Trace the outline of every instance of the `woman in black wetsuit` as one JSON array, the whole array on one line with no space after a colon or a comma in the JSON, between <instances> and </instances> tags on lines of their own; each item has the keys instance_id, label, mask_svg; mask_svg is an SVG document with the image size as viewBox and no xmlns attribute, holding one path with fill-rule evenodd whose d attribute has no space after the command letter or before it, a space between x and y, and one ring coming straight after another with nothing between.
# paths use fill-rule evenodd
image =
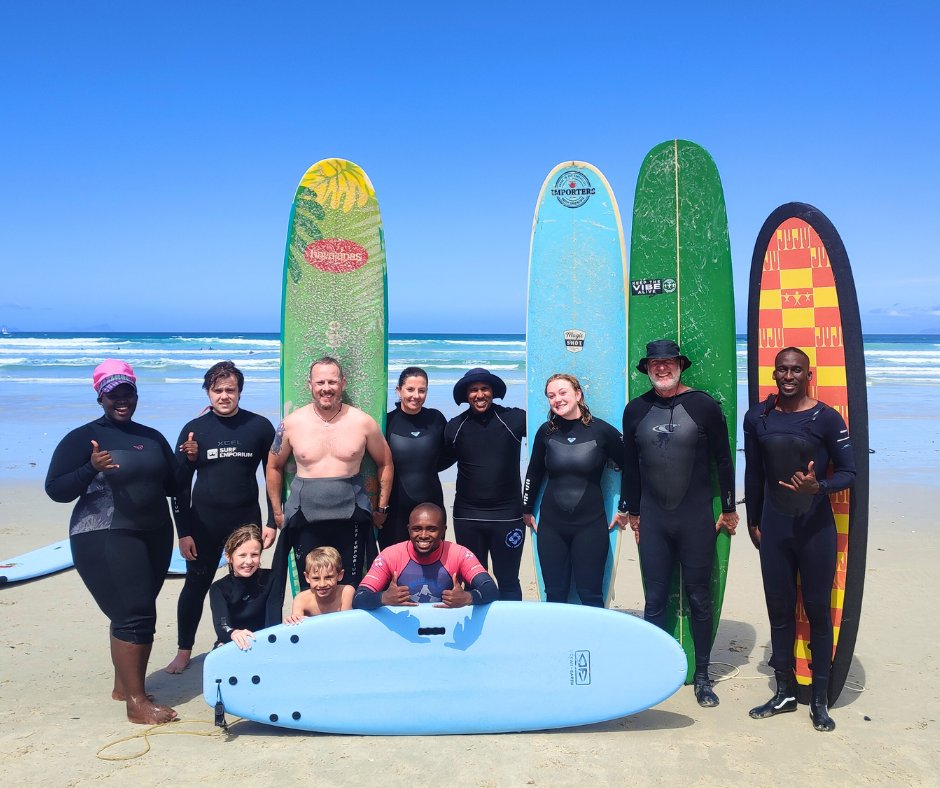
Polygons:
<instances>
[{"instance_id":1,"label":"woman in black wetsuit","mask_svg":"<svg viewBox=\"0 0 940 788\"><path fill-rule=\"evenodd\" d=\"M110 358L94 369L93 382L104 416L68 433L55 449L45 481L46 493L55 501L65 503L78 499L72 512L69 528L71 550L77 571L103 613L110 619L110 648L115 675L112 699L125 701L128 720L135 723L154 724L167 722L177 716L175 710L149 700L144 685L156 625L156 600L165 579L173 545L173 528L167 498L176 492L176 463L168 441L157 431L132 421L138 402L136 378L130 365Z\"/></svg>"},{"instance_id":2,"label":"woman in black wetsuit","mask_svg":"<svg viewBox=\"0 0 940 788\"><path fill-rule=\"evenodd\" d=\"M546 383L545 391L549 404L548 421L537 430L523 489L523 518L526 524L538 533L538 551L547 602L567 602L571 576L583 605L604 607L603 578L609 546L609 529L626 525L626 515L616 514L608 525L600 481L607 462L620 463L624 447L620 433L609 424L591 415L576 377L564 373L552 375ZM533 515L536 499L547 476L538 525Z\"/></svg>"},{"instance_id":3,"label":"woman in black wetsuit","mask_svg":"<svg viewBox=\"0 0 940 788\"><path fill-rule=\"evenodd\" d=\"M259 491L256 475L259 464L264 472L275 432L269 419L239 407L245 376L230 360L215 363L205 374L203 388L208 393L209 410L183 427L178 440L177 458L184 483L173 502L181 555L187 560L185 581L177 604L178 653L165 669L168 673L181 673L189 663L205 599L216 573L226 540L237 526L260 522ZM268 523L274 523L271 502L267 500Z\"/></svg>"},{"instance_id":4,"label":"woman in black wetsuit","mask_svg":"<svg viewBox=\"0 0 940 788\"><path fill-rule=\"evenodd\" d=\"M209 591L210 603L217 640L216 647L232 641L242 650L248 650L254 638L254 632L265 627L265 612L270 586L269 582L271 569L260 569L262 546L261 529L255 523L236 528L227 539L224 548L229 574L213 583Z\"/></svg>"},{"instance_id":5,"label":"woman in black wetsuit","mask_svg":"<svg viewBox=\"0 0 940 788\"><path fill-rule=\"evenodd\" d=\"M385 435L391 449L395 468L395 476L386 519L378 534L379 545L382 550L394 544L408 540L408 522L411 511L420 503L434 503L443 510L443 493L438 473L454 464L454 459L445 459L443 438L446 419L438 410L424 407L428 386L428 374L419 367L408 367L401 372L396 391L400 400L395 409L387 414Z\"/></svg>"}]
</instances>

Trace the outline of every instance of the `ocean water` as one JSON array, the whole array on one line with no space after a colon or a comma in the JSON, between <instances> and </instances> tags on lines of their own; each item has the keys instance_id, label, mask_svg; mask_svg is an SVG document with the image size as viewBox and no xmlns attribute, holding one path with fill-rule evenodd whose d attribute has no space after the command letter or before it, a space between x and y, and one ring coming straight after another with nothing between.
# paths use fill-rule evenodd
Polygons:
<instances>
[{"instance_id":1,"label":"ocean water","mask_svg":"<svg viewBox=\"0 0 940 788\"><path fill-rule=\"evenodd\" d=\"M91 384L91 371L103 358L112 357L129 361L139 378L140 401L135 419L162 431L172 443L185 422L200 412L207 402L201 387L204 371L218 360L231 359L247 376L241 405L269 417L275 424L279 418L279 337L275 334L83 334L37 333L0 335L0 468L4 478L35 479L40 485L56 444L67 431L101 414ZM866 372L868 383L872 471L896 479L940 486L940 335L874 335L865 337ZM430 377L428 404L450 417L459 411L452 398L452 387L467 369L481 365L504 379L509 387L505 405L525 406L525 336L514 334L470 335L422 334L391 336L389 347L389 404L394 402L394 386L400 371L411 364L425 368ZM742 337L737 338L739 418L746 408L746 347Z\"/></svg>"}]
</instances>

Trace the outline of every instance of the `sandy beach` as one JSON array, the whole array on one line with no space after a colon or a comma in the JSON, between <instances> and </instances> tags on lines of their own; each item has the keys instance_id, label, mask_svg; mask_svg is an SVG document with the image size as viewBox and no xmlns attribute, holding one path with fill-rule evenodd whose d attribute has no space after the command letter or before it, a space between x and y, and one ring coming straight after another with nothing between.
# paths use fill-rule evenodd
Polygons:
<instances>
[{"instance_id":1,"label":"sandy beach","mask_svg":"<svg viewBox=\"0 0 940 788\"><path fill-rule=\"evenodd\" d=\"M769 697L768 629L761 590L758 556L742 532L735 540L723 614L713 654L714 672L737 673L715 686L722 703L716 710L699 709L688 686L655 708L630 717L581 728L537 733L435 737L368 737L304 734L244 721L231 726L227 736L212 727L212 713L202 700L201 655L181 677L161 671L175 653L175 605L183 580L169 578L159 600L159 621L147 688L175 707L184 723L163 730L197 735L150 736L150 752L123 761L106 761L95 756L103 746L145 730L126 721L122 705L110 700L112 674L107 645L107 624L74 570L0 589L5 636L0 657L0 766L9 781L27 785L154 784L196 785L247 780L264 785L291 783L421 785L448 781L458 785L686 784L691 785L828 783L840 785L937 784L940 759L936 714L940 693L939 663L931 648L932 632L921 624L933 617L940 538L935 528L931 490L885 477L874 489L864 608L850 683L865 687L863 693L846 689L832 712L838 726L832 735L814 732L804 706L796 713L765 721L751 721L746 710ZM0 520L4 554L11 556L64 537L70 507L50 502L35 483L0 483ZM633 543L623 542L614 607L636 614L643 605ZM101 753L108 757L133 756L147 748L144 738L136 738ZM211 623L205 615L197 637L196 654L204 654L211 644ZM536 598L529 556L523 562L523 586L527 600Z\"/></svg>"}]
</instances>

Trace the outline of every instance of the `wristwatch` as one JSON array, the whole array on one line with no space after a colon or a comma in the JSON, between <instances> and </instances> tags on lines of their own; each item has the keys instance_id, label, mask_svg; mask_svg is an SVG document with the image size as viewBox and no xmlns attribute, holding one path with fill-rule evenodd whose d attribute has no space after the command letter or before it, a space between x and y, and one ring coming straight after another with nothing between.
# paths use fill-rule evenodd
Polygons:
<instances>
[{"instance_id":1,"label":"wristwatch","mask_svg":"<svg viewBox=\"0 0 940 788\"><path fill-rule=\"evenodd\" d=\"M387 514L390 508L389 506L377 506L374 510L375 513L383 514Z\"/></svg>"}]
</instances>

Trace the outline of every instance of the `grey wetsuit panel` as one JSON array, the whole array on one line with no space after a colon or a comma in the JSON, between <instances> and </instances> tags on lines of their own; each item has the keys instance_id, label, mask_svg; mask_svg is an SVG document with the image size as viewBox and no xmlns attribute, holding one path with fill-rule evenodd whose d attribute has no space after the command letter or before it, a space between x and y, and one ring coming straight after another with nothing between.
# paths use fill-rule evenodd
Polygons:
<instances>
[{"instance_id":1,"label":"grey wetsuit panel","mask_svg":"<svg viewBox=\"0 0 940 788\"><path fill-rule=\"evenodd\" d=\"M364 489L361 474L351 477L321 478L307 478L295 477L290 486L290 493L285 508L285 522L289 522L295 513L299 510L308 523L351 519L357 506L371 513L371 503Z\"/></svg>"},{"instance_id":2,"label":"grey wetsuit panel","mask_svg":"<svg viewBox=\"0 0 940 788\"><path fill-rule=\"evenodd\" d=\"M673 511L685 500L693 473L700 432L700 428L680 403L673 409L652 407L637 426L636 440L640 456L640 464L648 470L644 475L644 495L649 494L660 508L667 511Z\"/></svg>"}]
</instances>

